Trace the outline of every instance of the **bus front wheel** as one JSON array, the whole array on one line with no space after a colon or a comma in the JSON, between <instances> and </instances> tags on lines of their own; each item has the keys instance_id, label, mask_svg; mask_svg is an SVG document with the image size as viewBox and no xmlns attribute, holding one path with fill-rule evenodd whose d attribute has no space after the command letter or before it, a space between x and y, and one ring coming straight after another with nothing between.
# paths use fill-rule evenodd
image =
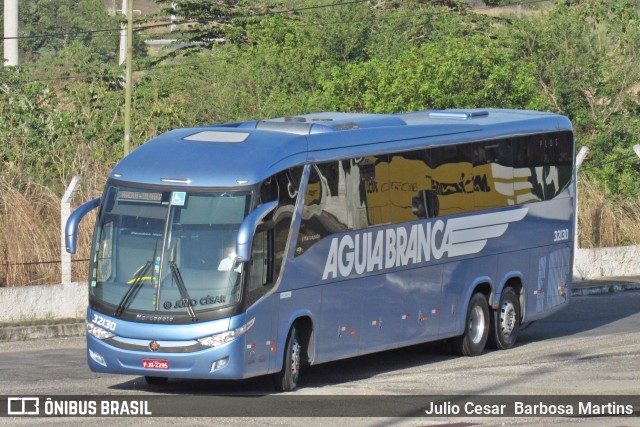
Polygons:
<instances>
[{"instance_id":1,"label":"bus front wheel","mask_svg":"<svg viewBox=\"0 0 640 427\"><path fill-rule=\"evenodd\" d=\"M456 353L463 356L475 356L479 355L483 352L488 339L490 323L487 299L483 294L478 292L473 295L469 303L466 318L465 329L463 335L453 340L452 344Z\"/></svg>"},{"instance_id":2,"label":"bus front wheel","mask_svg":"<svg viewBox=\"0 0 640 427\"><path fill-rule=\"evenodd\" d=\"M504 350L512 348L515 344L517 339L520 325L521 311L519 298L514 289L510 287L506 287L503 291L500 298L498 309L494 310L492 314L490 331L489 346L496 349Z\"/></svg>"},{"instance_id":3,"label":"bus front wheel","mask_svg":"<svg viewBox=\"0 0 640 427\"><path fill-rule=\"evenodd\" d=\"M285 350L283 367L281 371L275 374L274 379L274 383L276 391L291 391L295 389L298 382L302 358L302 348L300 342L298 331L294 325L291 329L287 340L287 344Z\"/></svg>"}]
</instances>

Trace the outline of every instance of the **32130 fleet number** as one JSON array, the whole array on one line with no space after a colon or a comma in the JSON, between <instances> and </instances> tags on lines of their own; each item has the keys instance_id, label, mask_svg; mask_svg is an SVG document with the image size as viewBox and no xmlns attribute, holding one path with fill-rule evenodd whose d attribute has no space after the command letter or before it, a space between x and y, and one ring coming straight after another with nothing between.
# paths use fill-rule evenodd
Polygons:
<instances>
[{"instance_id":1,"label":"32130 fleet number","mask_svg":"<svg viewBox=\"0 0 640 427\"><path fill-rule=\"evenodd\" d=\"M111 331L114 331L116 328L116 323L96 314L93 315L92 323L102 327Z\"/></svg>"},{"instance_id":2,"label":"32130 fleet number","mask_svg":"<svg viewBox=\"0 0 640 427\"><path fill-rule=\"evenodd\" d=\"M562 241L570 239L569 238L569 230L567 229L562 229L560 230L555 230L554 233L554 242Z\"/></svg>"}]
</instances>

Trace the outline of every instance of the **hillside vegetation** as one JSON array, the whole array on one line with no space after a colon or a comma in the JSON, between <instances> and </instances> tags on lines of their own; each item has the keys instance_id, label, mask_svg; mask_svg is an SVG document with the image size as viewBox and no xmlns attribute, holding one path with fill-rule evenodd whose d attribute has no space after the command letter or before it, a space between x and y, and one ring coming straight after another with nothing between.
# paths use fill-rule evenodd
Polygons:
<instances>
[{"instance_id":1,"label":"hillside vegetation","mask_svg":"<svg viewBox=\"0 0 640 427\"><path fill-rule=\"evenodd\" d=\"M155 27L135 32L132 146L175 127L281 116L327 110L384 113L429 109L485 107L538 109L568 115L575 127L577 145L592 149L581 173L581 244L588 247L639 243L640 162L631 149L640 142L640 27L636 2L583 0L537 3L518 8L519 13L482 8L474 12L468 5L451 0L383 0L366 2L310 1L212 1L207 3L186 1L177 2L182 33L168 33L169 27ZM24 0L21 4L21 28L24 34L47 36L21 39L21 67L0 70L0 261L0 286L58 282L59 266L41 262L59 260L59 199L73 175L83 176L82 187L73 202L77 204L99 194L109 170L123 154L124 69L117 66L119 21L107 15L100 3L87 0ZM179 38L181 48L147 52L143 38ZM78 260L87 259L91 230L85 220ZM76 280L84 280L86 272L76 269ZM159 21L139 21L138 27L152 25ZM172 3L159 1L160 6L169 7Z\"/></svg>"}]
</instances>

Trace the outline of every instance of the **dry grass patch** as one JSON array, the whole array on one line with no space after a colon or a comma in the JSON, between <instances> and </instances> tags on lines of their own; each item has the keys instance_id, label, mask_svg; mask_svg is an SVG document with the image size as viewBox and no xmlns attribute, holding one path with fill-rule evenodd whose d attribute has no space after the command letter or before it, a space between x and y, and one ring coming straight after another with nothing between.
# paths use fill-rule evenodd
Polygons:
<instances>
[{"instance_id":1,"label":"dry grass patch","mask_svg":"<svg viewBox=\"0 0 640 427\"><path fill-rule=\"evenodd\" d=\"M0 286L17 286L60 283L61 268L59 263L61 252L60 229L60 197L49 188L29 182L19 187L0 177L0 261ZM95 216L91 215L82 222L79 231L79 250L73 259L87 259L89 253L92 229ZM73 280L85 280L88 276L88 262L73 262ZM83 195L78 195L75 200L82 199Z\"/></svg>"},{"instance_id":2,"label":"dry grass patch","mask_svg":"<svg viewBox=\"0 0 640 427\"><path fill-rule=\"evenodd\" d=\"M579 180L579 204L578 208L579 236L580 247L586 248L620 246L640 244L640 200L609 196L606 192L595 183L582 176Z\"/></svg>"}]
</instances>

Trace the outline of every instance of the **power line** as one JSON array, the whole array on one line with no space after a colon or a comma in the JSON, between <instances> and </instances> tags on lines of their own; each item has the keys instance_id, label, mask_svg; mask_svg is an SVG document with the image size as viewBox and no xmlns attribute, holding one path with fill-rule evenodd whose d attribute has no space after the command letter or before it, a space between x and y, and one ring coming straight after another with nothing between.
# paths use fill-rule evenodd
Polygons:
<instances>
[{"instance_id":1,"label":"power line","mask_svg":"<svg viewBox=\"0 0 640 427\"><path fill-rule=\"evenodd\" d=\"M301 12L316 9L324 9L332 7L351 5L368 2L370 0L356 0L347 2L326 4L295 9L290 9L282 11L277 11L246 15L240 15L232 18L241 18L265 16L280 14ZM93 74L77 74L79 75L41 78L32 79L23 81L16 82L24 84L46 81L60 81L93 78L103 78L109 76ZM452 13L451 11L416 10L388 9L383 12L404 12L409 17L432 16L441 14ZM340 20L324 21L316 23L294 23L280 27L280 29L291 29L314 26L320 27L330 25L346 23L348 21ZM185 66L198 65L190 63L175 64L141 68L135 71L150 71ZM173 23L158 24L136 28L134 31L142 31L151 28L165 27L175 24ZM531 0L531 1L509 5L509 6L533 4L547 2L550 0ZM226 61L229 58L214 58L201 61L201 63L217 62L222 60ZM178 23L198 23L219 21L219 19L213 19L201 21L183 21ZM486 10L500 8L503 6L490 6L486 7L473 9L473 11ZM262 31L271 31L271 29L252 28L251 32ZM381 21L392 18L388 16L380 16L376 20ZM120 28L112 30L96 30L96 32L116 31L121 32ZM80 32L86 34L91 33L91 31ZM165 34L173 34L177 35L180 33L162 33ZM157 34L146 34L146 36L153 36ZM63 34L80 34L78 33L60 33ZM119 76L111 76L115 79ZM49 35L41 35L44 37Z\"/></svg>"},{"instance_id":2,"label":"power line","mask_svg":"<svg viewBox=\"0 0 640 427\"><path fill-rule=\"evenodd\" d=\"M241 15L233 15L223 18L197 19L192 19L174 20L170 22L159 24L143 25L133 30L136 31L143 31L147 29L160 28L175 25L196 23L200 24L218 22L224 20L243 19L270 16L281 14L291 14L309 11L360 4L369 2L371 0L354 0L338 3L333 3L281 10ZM93 34L104 33L118 33L123 30L121 28L108 28L104 29L41 34L25 35L13 37L2 37L0 40L25 39L46 38L51 38ZM526 2L514 3L502 6L488 6L472 9L472 11L480 11L503 8L506 6L524 6L532 4L548 2L552 0L531 0ZM266 8L272 8L276 6L266 6ZM401 10L399 9L392 9L391 11Z\"/></svg>"},{"instance_id":3,"label":"power line","mask_svg":"<svg viewBox=\"0 0 640 427\"><path fill-rule=\"evenodd\" d=\"M122 76L112 76L101 74L78 74L76 75L64 76L44 78L38 78L20 82L21 83L25 84L46 81L52 81L73 80L77 80L91 78L111 78L116 79Z\"/></svg>"},{"instance_id":4,"label":"power line","mask_svg":"<svg viewBox=\"0 0 640 427\"><path fill-rule=\"evenodd\" d=\"M579 171L586 170L598 169L602 168L602 166L614 163L616 163L633 158L635 161L640 160L640 159L635 153L630 155L622 156L603 162L598 162L597 164L586 166L582 166Z\"/></svg>"},{"instance_id":5,"label":"power line","mask_svg":"<svg viewBox=\"0 0 640 427\"><path fill-rule=\"evenodd\" d=\"M134 31L142 31L148 29L165 27L175 25L194 23L209 23L218 22L222 20L243 19L268 16L280 14L289 14L303 12L310 10L344 6L367 2L370 0L355 0L347 2L335 3L299 8L242 15L229 16L223 19L219 18L215 18L200 20L178 20L167 23L138 26ZM15 36L17 37L4 37L0 39L2 40L48 38L53 38L92 34L110 32L120 32L123 28L111 28L109 29L92 30L42 34Z\"/></svg>"},{"instance_id":6,"label":"power line","mask_svg":"<svg viewBox=\"0 0 640 427\"><path fill-rule=\"evenodd\" d=\"M175 20L167 23L146 25L142 25L134 29L134 31L143 31L148 29L159 28L175 25L188 24L203 24L223 21L224 20L245 19L277 15L280 14L293 14L316 10L360 4L369 2L371 0L354 0L337 3L333 3L296 8L240 15L232 15L222 18L198 19L191 19ZM47 38L58 38L82 35L87 35L103 33L118 33L123 30L120 26L119 28L107 28L103 29L40 34L24 35L12 37L2 37L0 40L28 39ZM531 0L526 2L510 4L505 6L523 6L539 3L548 2L551 0ZM487 6L473 9L473 11L479 11L503 8L504 6ZM271 8L276 6L268 6L265 8Z\"/></svg>"},{"instance_id":7,"label":"power line","mask_svg":"<svg viewBox=\"0 0 640 427\"><path fill-rule=\"evenodd\" d=\"M324 21L320 23L294 23L280 27L279 29L292 29L315 26L320 27L348 23L344 20L334 20L332 21ZM383 11L386 13L391 12L403 12L408 16L414 17L427 16L432 16L449 13L449 11L435 11L431 10L423 11L414 11L393 9ZM20 83L30 83L40 81L81 79L92 77L102 77L98 75L79 75L75 76L64 76L29 80ZM191 63L180 63L175 64L141 68L135 71L149 71L186 66L198 65ZM369 0L360 0L356 1L297 9L295 11L307 10L362 3ZM208 63L228 60L228 58L209 58L198 63ZM172 24L159 24L152 26L148 26L136 29L136 31L154 27L165 27ZM251 32L266 32L272 29L252 28ZM387 19L391 19L391 17L380 16L376 19L381 22ZM164 35L179 35L179 33L160 33ZM150 33L144 35L151 36L157 36L157 34ZM292 9L287 11L279 13L291 12L295 10ZM545 1L549 0L534 0L534 2ZM259 15L250 15L254 17Z\"/></svg>"},{"instance_id":8,"label":"power line","mask_svg":"<svg viewBox=\"0 0 640 427\"><path fill-rule=\"evenodd\" d=\"M22 262L13 262L5 261L1 263L6 267L13 266L39 265L42 264L60 264L62 260L50 260L48 261L44 261ZM81 262L90 261L90 259L72 259L71 262Z\"/></svg>"},{"instance_id":9,"label":"power line","mask_svg":"<svg viewBox=\"0 0 640 427\"><path fill-rule=\"evenodd\" d=\"M69 36L84 35L100 33L111 32L120 32L121 28L114 29L91 30L60 33L52 33L32 35L25 35L13 37L3 37L2 40L6 40L19 39L17 40L26 39L49 38L60 38Z\"/></svg>"}]
</instances>

